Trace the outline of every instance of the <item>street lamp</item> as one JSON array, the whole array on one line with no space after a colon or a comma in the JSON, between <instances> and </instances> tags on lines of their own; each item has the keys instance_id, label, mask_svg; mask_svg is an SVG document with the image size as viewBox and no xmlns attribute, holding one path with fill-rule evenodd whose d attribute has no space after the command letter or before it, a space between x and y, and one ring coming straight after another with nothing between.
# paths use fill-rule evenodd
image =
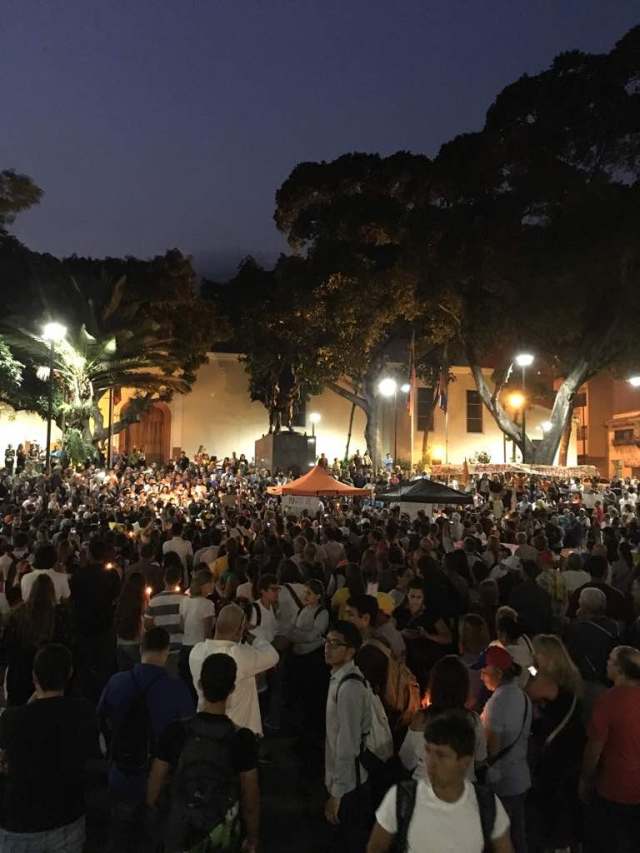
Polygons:
<instances>
[{"instance_id":1,"label":"street lamp","mask_svg":"<svg viewBox=\"0 0 640 853\"><path fill-rule=\"evenodd\" d=\"M640 375L634 375L636 376L631 376L627 381L632 387L636 388L640 387Z\"/></svg>"},{"instance_id":2,"label":"street lamp","mask_svg":"<svg viewBox=\"0 0 640 853\"><path fill-rule=\"evenodd\" d=\"M394 378L386 377L381 380L378 385L378 392L384 397L388 399L393 398L394 414L394 465L396 464L397 454L397 396L398 384Z\"/></svg>"},{"instance_id":3,"label":"street lamp","mask_svg":"<svg viewBox=\"0 0 640 853\"><path fill-rule=\"evenodd\" d=\"M534 361L534 355L526 353L520 353L515 356L515 363L522 369L522 389L524 394L526 387L526 368L531 366ZM526 401L523 395L522 412L522 461L526 463Z\"/></svg>"},{"instance_id":4,"label":"street lamp","mask_svg":"<svg viewBox=\"0 0 640 853\"><path fill-rule=\"evenodd\" d=\"M541 431L546 434L552 430L553 426L552 422L548 420L544 421L540 424Z\"/></svg>"},{"instance_id":5,"label":"street lamp","mask_svg":"<svg viewBox=\"0 0 640 853\"><path fill-rule=\"evenodd\" d=\"M322 418L321 414L316 412L312 412L309 416L309 420L312 426L312 436L315 437L315 426L320 422Z\"/></svg>"},{"instance_id":6,"label":"street lamp","mask_svg":"<svg viewBox=\"0 0 640 853\"><path fill-rule=\"evenodd\" d=\"M404 393L409 393L411 387L409 383L405 383L401 386L400 390Z\"/></svg>"},{"instance_id":7,"label":"street lamp","mask_svg":"<svg viewBox=\"0 0 640 853\"><path fill-rule=\"evenodd\" d=\"M50 322L44 325L42 332L42 339L50 344L49 351L49 382L48 401L47 424L46 452L45 461L45 472L50 471L51 435L51 431L53 412L53 395L54 387L53 370L55 350L55 344L63 340L66 335L67 330L65 326L57 322Z\"/></svg>"}]
</instances>

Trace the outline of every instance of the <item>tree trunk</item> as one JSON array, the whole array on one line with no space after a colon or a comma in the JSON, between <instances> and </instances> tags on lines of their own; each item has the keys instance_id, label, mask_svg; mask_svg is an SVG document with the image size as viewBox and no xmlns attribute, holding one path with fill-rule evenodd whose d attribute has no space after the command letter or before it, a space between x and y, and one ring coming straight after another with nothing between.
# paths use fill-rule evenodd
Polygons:
<instances>
[{"instance_id":1,"label":"tree trunk","mask_svg":"<svg viewBox=\"0 0 640 853\"><path fill-rule=\"evenodd\" d=\"M568 453L571 437L573 424L573 416L574 406L572 401L570 408L569 415L564 429L562 433L559 451L559 465L565 466L567 465Z\"/></svg>"},{"instance_id":2,"label":"tree trunk","mask_svg":"<svg viewBox=\"0 0 640 853\"><path fill-rule=\"evenodd\" d=\"M356 407L356 403L353 402L350 414L347 439L344 458L344 462L348 462L349 456L350 443L351 439L354 419Z\"/></svg>"},{"instance_id":3,"label":"tree trunk","mask_svg":"<svg viewBox=\"0 0 640 853\"><path fill-rule=\"evenodd\" d=\"M534 445L528 437L524 438L526 460L532 464L553 465L563 433L571 421L574 397L579 388L597 372L592 361L586 357L579 357L557 391L550 418L551 428L544 436L542 440ZM490 390L472 347L467 346L467 354L478 392L503 433L513 440L519 448L523 451L523 438L521 428L509 416L498 399L498 394Z\"/></svg>"}]
</instances>

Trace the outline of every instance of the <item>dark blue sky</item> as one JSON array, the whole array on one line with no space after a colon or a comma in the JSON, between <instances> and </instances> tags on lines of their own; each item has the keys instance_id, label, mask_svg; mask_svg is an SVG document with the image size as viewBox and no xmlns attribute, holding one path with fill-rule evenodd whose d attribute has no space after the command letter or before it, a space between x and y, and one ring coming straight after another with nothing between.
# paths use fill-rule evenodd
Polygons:
<instances>
[{"instance_id":1,"label":"dark blue sky","mask_svg":"<svg viewBox=\"0 0 640 853\"><path fill-rule=\"evenodd\" d=\"M636 0L349 0L2 0L0 19L0 168L12 167L30 174L46 192L40 207L19 217L14 231L34 249L56 253L150 255L174 246L194 255L201 269L222 270L247 252L272 257L283 245L272 221L275 191L298 161L333 158L349 150L392 152L401 148L434 154L442 142L460 132L481 127L486 109L500 89L523 73L541 71L561 49L607 51L640 17Z\"/></svg>"}]
</instances>

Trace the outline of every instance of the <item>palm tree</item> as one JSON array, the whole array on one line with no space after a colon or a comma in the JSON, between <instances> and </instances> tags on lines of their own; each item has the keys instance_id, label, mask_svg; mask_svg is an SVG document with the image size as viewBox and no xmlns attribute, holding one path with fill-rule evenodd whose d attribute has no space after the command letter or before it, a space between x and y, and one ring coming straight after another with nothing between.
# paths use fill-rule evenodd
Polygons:
<instances>
[{"instance_id":1,"label":"palm tree","mask_svg":"<svg viewBox=\"0 0 640 853\"><path fill-rule=\"evenodd\" d=\"M178 261L185 261L179 253L169 253L163 260L174 266L164 280L130 283L126 273L113 281L103 269L98 277L87 282L70 275L66 280L66 302L64 316L68 321L68 334L53 350L53 368L57 392L55 413L58 423L64 418L66 427L80 430L85 440L97 443L107 436L99 406L101 398L112 388L134 389L134 396L113 429L114 435L139 419L155 400L170 400L174 393L186 393L191 389L197 367L205 361L209 340L212 336L213 313L210 305L199 300L192 287L190 262L187 275L179 276ZM16 358L34 368L47 364L50 355L49 348L40 331L22 317L14 315L0 320L0 332ZM31 389L23 389L23 395L32 397L34 410L41 410L48 371L41 368L24 372L32 377ZM20 408L29 408L28 400L22 400Z\"/></svg>"}]
</instances>

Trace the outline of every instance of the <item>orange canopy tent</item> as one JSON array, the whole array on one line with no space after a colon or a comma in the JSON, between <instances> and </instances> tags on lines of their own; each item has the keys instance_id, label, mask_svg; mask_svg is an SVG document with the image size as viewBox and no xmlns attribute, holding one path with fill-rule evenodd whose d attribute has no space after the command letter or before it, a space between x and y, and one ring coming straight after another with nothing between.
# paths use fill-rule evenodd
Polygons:
<instances>
[{"instance_id":1,"label":"orange canopy tent","mask_svg":"<svg viewBox=\"0 0 640 853\"><path fill-rule=\"evenodd\" d=\"M372 494L369 489L357 488L343 483L335 479L321 466L317 465L306 474L295 480L289 482L282 486L268 487L267 492L272 495L322 496L333 496L342 497L357 496L366 497Z\"/></svg>"}]
</instances>

